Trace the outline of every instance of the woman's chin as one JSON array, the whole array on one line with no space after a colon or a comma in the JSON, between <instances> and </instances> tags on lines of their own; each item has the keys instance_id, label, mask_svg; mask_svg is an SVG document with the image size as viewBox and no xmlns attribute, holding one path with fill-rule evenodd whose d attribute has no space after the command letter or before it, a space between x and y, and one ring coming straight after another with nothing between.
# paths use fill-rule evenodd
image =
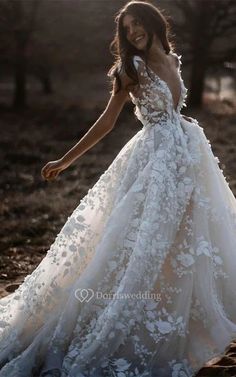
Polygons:
<instances>
[{"instance_id":1,"label":"woman's chin","mask_svg":"<svg viewBox=\"0 0 236 377\"><path fill-rule=\"evenodd\" d=\"M146 44L139 44L141 45L137 45L135 46L137 50L142 51L144 51L146 47Z\"/></svg>"}]
</instances>

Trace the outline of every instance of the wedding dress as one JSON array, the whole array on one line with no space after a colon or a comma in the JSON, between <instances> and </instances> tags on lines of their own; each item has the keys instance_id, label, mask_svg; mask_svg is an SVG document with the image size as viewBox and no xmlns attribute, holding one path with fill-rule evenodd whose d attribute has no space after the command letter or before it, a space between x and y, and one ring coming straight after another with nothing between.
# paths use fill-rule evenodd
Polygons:
<instances>
[{"instance_id":1,"label":"wedding dress","mask_svg":"<svg viewBox=\"0 0 236 377\"><path fill-rule=\"evenodd\" d=\"M195 119L185 120L180 112L185 103L187 90L181 77L181 60L177 55L179 62L178 74L181 84L181 93L177 109L174 109L172 94L166 82L150 69L138 55L133 57L140 81L139 88L130 93L137 117L144 126L125 145L108 168L80 202L59 233L47 254L32 274L28 275L16 291L0 300L0 364L0 377L28 377L32 376L93 377L113 376L118 377L191 377L210 358L221 353L236 334L236 201L220 168L202 128Z\"/></svg>"}]
</instances>

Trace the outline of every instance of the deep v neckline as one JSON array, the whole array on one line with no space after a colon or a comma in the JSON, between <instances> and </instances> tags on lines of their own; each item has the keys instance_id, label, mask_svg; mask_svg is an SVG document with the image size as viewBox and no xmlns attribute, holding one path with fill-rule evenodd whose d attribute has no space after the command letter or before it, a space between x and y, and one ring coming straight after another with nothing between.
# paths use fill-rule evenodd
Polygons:
<instances>
[{"instance_id":1,"label":"deep v neckline","mask_svg":"<svg viewBox=\"0 0 236 377\"><path fill-rule=\"evenodd\" d=\"M160 78L160 77L150 66L146 64L144 60L139 56L146 66L153 74L153 75L157 77L159 81L163 83L167 89L171 97L172 101L173 108L175 112L177 112L179 107L182 94L182 85L180 76L179 71L179 67L177 70L177 74L179 78L180 90L179 98L177 102L177 106L175 109L174 99L171 91L167 83L164 79Z\"/></svg>"}]
</instances>

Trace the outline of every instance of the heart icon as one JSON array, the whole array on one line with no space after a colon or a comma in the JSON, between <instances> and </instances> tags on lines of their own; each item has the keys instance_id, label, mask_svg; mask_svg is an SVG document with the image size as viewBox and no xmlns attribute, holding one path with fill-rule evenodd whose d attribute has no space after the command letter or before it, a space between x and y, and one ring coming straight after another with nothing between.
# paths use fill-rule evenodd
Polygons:
<instances>
[{"instance_id":1,"label":"heart icon","mask_svg":"<svg viewBox=\"0 0 236 377\"><path fill-rule=\"evenodd\" d=\"M80 302L84 302L84 301L88 302L93 298L94 294L94 293L93 289L78 288L75 292L75 296Z\"/></svg>"}]
</instances>

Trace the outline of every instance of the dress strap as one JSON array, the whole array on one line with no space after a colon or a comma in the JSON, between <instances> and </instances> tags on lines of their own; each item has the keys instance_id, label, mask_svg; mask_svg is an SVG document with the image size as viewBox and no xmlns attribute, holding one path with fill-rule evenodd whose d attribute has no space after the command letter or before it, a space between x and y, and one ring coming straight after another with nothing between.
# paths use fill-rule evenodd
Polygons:
<instances>
[{"instance_id":1,"label":"dress strap","mask_svg":"<svg viewBox=\"0 0 236 377\"><path fill-rule=\"evenodd\" d=\"M134 55L133 58L133 62L136 69L138 69L139 63L137 62L143 62L142 58L138 55Z\"/></svg>"},{"instance_id":2,"label":"dress strap","mask_svg":"<svg viewBox=\"0 0 236 377\"><path fill-rule=\"evenodd\" d=\"M138 55L134 55L133 58L133 62L136 69L137 69L139 64L138 62L144 62L142 58ZM181 62L182 56L183 55L178 55L177 53L173 52L170 53L174 56L175 56L178 62L178 67L179 69L182 64L182 60Z\"/></svg>"}]
</instances>

